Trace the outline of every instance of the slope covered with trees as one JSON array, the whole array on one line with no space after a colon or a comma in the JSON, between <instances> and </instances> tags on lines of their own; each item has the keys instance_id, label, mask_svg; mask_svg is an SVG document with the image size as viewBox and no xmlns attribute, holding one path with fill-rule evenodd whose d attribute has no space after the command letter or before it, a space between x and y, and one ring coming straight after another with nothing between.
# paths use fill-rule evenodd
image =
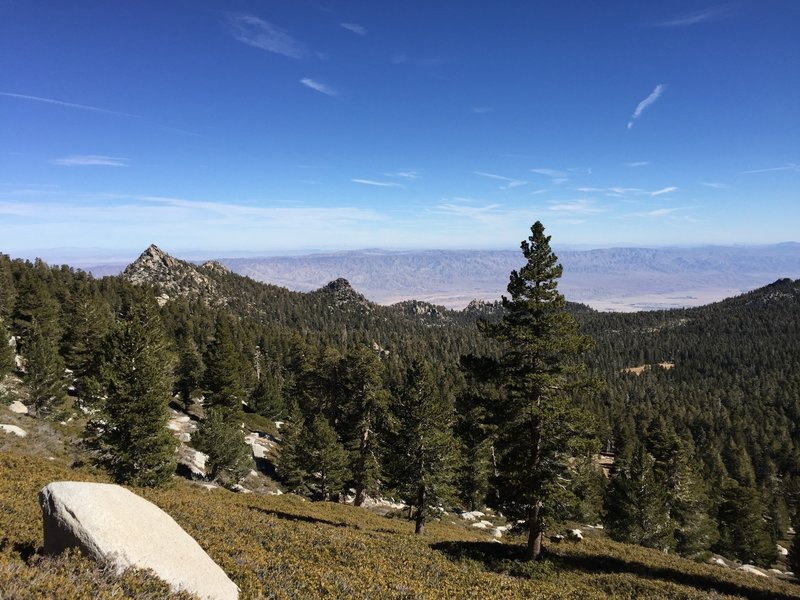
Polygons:
<instances>
[{"instance_id":1,"label":"slope covered with trees","mask_svg":"<svg viewBox=\"0 0 800 600\"><path fill-rule=\"evenodd\" d=\"M505 396L487 377L506 351L498 339L482 334L476 322L485 319L487 331L500 326L509 306L476 303L459 312L417 302L382 308L367 301L342 280L307 295L256 282L211 264L200 267L179 261L152 248L122 276L97 279L79 271L0 256L0 333L13 335L20 366L15 366L13 347L0 343L0 374L18 373L26 385L27 401L44 419L56 417L65 398L87 411L113 409L113 401L125 399L123 348L136 311L151 311L136 318L145 339L151 322L164 338L144 354L162 368L152 414L163 414L171 395L188 407L203 396L210 414L197 441L217 457L217 476L232 479L249 467L245 457L224 450L243 441L237 418L244 412L286 422L282 431L284 458L277 465L277 478L287 487L316 498L396 494L410 497L415 481L391 459L414 448L405 430L435 421L431 439L452 440L453 458L443 471L431 474L444 503L471 509L503 504L502 467L504 440L513 422L500 416ZM690 555L712 549L742 560L768 565L798 510L800 478L800 281L782 280L757 291L716 304L693 309L629 314L599 313L568 302L564 307L596 344L582 356L591 377L605 382L598 393L572 395L567 408L591 415L593 425L580 425L581 434L590 436L613 464L605 478L592 452L570 457L556 452L553 458L564 467L549 506L550 518L605 523L614 538ZM430 406L410 404L414 389L425 389ZM425 364L424 385L408 374L413 364ZM120 461L119 480L134 476Z\"/></svg>"}]
</instances>

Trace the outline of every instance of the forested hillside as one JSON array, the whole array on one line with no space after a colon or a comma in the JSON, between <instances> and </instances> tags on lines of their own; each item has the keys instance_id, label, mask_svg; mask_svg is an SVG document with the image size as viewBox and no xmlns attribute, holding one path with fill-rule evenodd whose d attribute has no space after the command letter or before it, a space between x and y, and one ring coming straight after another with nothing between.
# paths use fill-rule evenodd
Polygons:
<instances>
[{"instance_id":1,"label":"forested hillside","mask_svg":"<svg viewBox=\"0 0 800 600\"><path fill-rule=\"evenodd\" d=\"M229 441L241 434L224 411L237 410L286 423L281 431L283 454L273 474L283 487L319 500L354 491L356 504L367 496L388 495L414 500L404 468L391 460L413 443L402 434L421 413L444 427L429 432L447 458L439 476L442 505L474 509L497 503L494 449L506 424L494 409L500 394L480 369L501 354L501 345L480 331L478 321L496 322L504 313L500 304L473 303L461 312L414 301L383 308L368 301L342 279L311 293L293 292L231 273L215 262L200 267L171 258L152 246L120 276L97 279L73 269L0 257L0 330L16 346L0 344L0 375L18 373L26 387L25 402L43 418L58 414L65 398L88 411L101 407L114 373L116 345L126 343L119 324L158 332L165 384L186 407L204 397L209 415L204 448L218 463L218 476L225 479L226 458L214 455L214 434L223 432ZM786 280L723 302L693 309L625 314L600 313L572 303L567 308L596 344L583 356L595 385L574 398L593 418L581 431L593 440L574 462L547 519L603 523L612 537L690 556L710 550L767 566L776 559L776 542L784 539L800 502L800 281ZM413 390L420 390L435 403L414 408ZM605 476L598 466L598 451L613 465Z\"/></svg>"}]
</instances>

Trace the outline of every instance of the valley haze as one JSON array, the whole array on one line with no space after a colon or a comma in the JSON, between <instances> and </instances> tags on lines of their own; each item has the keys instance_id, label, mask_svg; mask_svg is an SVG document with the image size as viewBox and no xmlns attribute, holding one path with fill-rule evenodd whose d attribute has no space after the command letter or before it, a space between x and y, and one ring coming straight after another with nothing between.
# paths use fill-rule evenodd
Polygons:
<instances>
[{"instance_id":1,"label":"valley haze","mask_svg":"<svg viewBox=\"0 0 800 600\"><path fill-rule=\"evenodd\" d=\"M564 249L556 252L565 269L559 288L569 300L584 303L597 310L625 312L699 306L743 293L785 277L800 278L800 243L788 242L762 246L711 246L688 248L610 248L587 250ZM522 254L517 250L366 250L275 256L212 257L199 252L189 252L179 258L199 261L199 257L217 260L234 272L256 280L304 292L315 290L340 277L347 279L353 287L374 302L386 305L413 299L456 309L464 308L472 299L492 301L504 294L510 271L523 266ZM117 259L95 260L64 252L52 251L41 254L50 260L56 258L99 276L119 274L129 261Z\"/></svg>"}]
</instances>

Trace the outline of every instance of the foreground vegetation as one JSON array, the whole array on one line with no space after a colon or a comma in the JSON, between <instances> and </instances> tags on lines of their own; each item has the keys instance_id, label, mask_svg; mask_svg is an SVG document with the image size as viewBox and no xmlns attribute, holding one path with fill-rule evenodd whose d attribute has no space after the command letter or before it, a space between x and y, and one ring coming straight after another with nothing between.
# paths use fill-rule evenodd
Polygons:
<instances>
[{"instance_id":1,"label":"foreground vegetation","mask_svg":"<svg viewBox=\"0 0 800 600\"><path fill-rule=\"evenodd\" d=\"M533 564L516 560L525 551L522 538L500 543L449 515L427 527L425 537L414 536L414 524L403 518L385 518L361 508L326 502L312 503L293 495L261 496L200 488L185 482L179 482L165 490L135 489L174 517L208 552L241 588L243 598L613 598L727 599L732 598L781 599L800 598L800 585L759 577L716 566L700 564L652 550L613 542L602 537L549 545L546 560ZM142 573L129 572L119 576L73 553L57 559L41 558L41 514L36 500L39 489L53 480L102 480L102 476L70 468L63 462L7 451L0 454L0 592L1 598L171 598L162 583Z\"/></svg>"}]
</instances>

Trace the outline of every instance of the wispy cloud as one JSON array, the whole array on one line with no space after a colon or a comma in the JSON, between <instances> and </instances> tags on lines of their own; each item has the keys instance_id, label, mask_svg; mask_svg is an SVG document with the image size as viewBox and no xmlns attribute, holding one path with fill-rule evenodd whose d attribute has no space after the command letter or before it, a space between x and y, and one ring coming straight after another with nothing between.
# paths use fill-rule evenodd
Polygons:
<instances>
[{"instance_id":1,"label":"wispy cloud","mask_svg":"<svg viewBox=\"0 0 800 600\"><path fill-rule=\"evenodd\" d=\"M497 210L502 206L498 204L481 204L482 201L459 197L449 199L443 199L443 202L436 207L437 211L445 214L480 222L485 223L494 223L508 217L505 213Z\"/></svg>"},{"instance_id":2,"label":"wispy cloud","mask_svg":"<svg viewBox=\"0 0 800 600\"><path fill-rule=\"evenodd\" d=\"M367 29L363 26L359 24L353 23L340 23L340 26L345 29L362 36L367 34Z\"/></svg>"},{"instance_id":3,"label":"wispy cloud","mask_svg":"<svg viewBox=\"0 0 800 600\"><path fill-rule=\"evenodd\" d=\"M605 212L605 209L597 206L593 200L577 199L575 200L563 201L551 203L548 207L548 210L559 213L574 214L583 214L585 215Z\"/></svg>"},{"instance_id":4,"label":"wispy cloud","mask_svg":"<svg viewBox=\"0 0 800 600\"><path fill-rule=\"evenodd\" d=\"M612 186L607 188L593 187L582 187L574 188L578 191L584 193L602 193L608 197L624 198L638 196L648 196L655 197L674 192L678 190L678 186L670 186L651 191L632 187Z\"/></svg>"},{"instance_id":5,"label":"wispy cloud","mask_svg":"<svg viewBox=\"0 0 800 600\"><path fill-rule=\"evenodd\" d=\"M94 106L68 102L60 100L29 95L6 92L0 92L0 96L20 99L55 105L70 108L108 114L133 118L141 118L140 115L117 111Z\"/></svg>"},{"instance_id":6,"label":"wispy cloud","mask_svg":"<svg viewBox=\"0 0 800 600\"><path fill-rule=\"evenodd\" d=\"M422 176L417 171L411 170L403 170L405 171L387 172L381 173L385 176L390 177L400 178L410 180L414 180L419 178Z\"/></svg>"},{"instance_id":7,"label":"wispy cloud","mask_svg":"<svg viewBox=\"0 0 800 600\"><path fill-rule=\"evenodd\" d=\"M390 57L390 62L394 64L402 64L408 61L408 57L405 53L401 52L394 52Z\"/></svg>"},{"instance_id":8,"label":"wispy cloud","mask_svg":"<svg viewBox=\"0 0 800 600\"><path fill-rule=\"evenodd\" d=\"M486 106L476 106L472 108L472 112L478 114L483 114L488 113L493 111L493 108Z\"/></svg>"},{"instance_id":9,"label":"wispy cloud","mask_svg":"<svg viewBox=\"0 0 800 600\"><path fill-rule=\"evenodd\" d=\"M151 195L101 194L86 195L63 193L71 202L58 199L42 202L27 199L23 202L0 199L0 214L34 217L43 221L88 223L95 224L99 222L122 224L133 222L141 222L145 224L164 223L159 217L173 223L186 218L192 213L192 220L200 217L225 219L233 222L255 226L254 219L262 223L269 222L278 224L290 221L301 227L304 221L346 220L376 221L384 218L375 210L352 207L278 207L255 204L242 204Z\"/></svg>"},{"instance_id":10,"label":"wispy cloud","mask_svg":"<svg viewBox=\"0 0 800 600\"><path fill-rule=\"evenodd\" d=\"M635 168L639 167L648 166L650 162L646 161L633 161L631 162L625 163L625 166L631 168Z\"/></svg>"},{"instance_id":11,"label":"wispy cloud","mask_svg":"<svg viewBox=\"0 0 800 600\"><path fill-rule=\"evenodd\" d=\"M634 121L639 119L644 110L656 102L662 94L665 88L665 84L658 84L652 92L643 100L638 104L632 116L627 125L628 130L632 128L634 124Z\"/></svg>"},{"instance_id":12,"label":"wispy cloud","mask_svg":"<svg viewBox=\"0 0 800 600\"><path fill-rule=\"evenodd\" d=\"M511 189L517 187L523 186L528 184L529 182L522 180L507 177L491 173L479 171L475 171L474 173L480 176L506 182L506 185L500 187L500 189L505 190Z\"/></svg>"},{"instance_id":13,"label":"wispy cloud","mask_svg":"<svg viewBox=\"0 0 800 600\"><path fill-rule=\"evenodd\" d=\"M125 158L100 155L72 155L66 157L58 158L51 161L52 164L71 167L74 166L106 166L121 167L128 166L129 159Z\"/></svg>"},{"instance_id":14,"label":"wispy cloud","mask_svg":"<svg viewBox=\"0 0 800 600\"><path fill-rule=\"evenodd\" d=\"M666 187L655 191L649 192L649 195L654 197L659 196L677 191L678 188L674 186L669 186L671 187Z\"/></svg>"},{"instance_id":15,"label":"wispy cloud","mask_svg":"<svg viewBox=\"0 0 800 600\"><path fill-rule=\"evenodd\" d=\"M730 11L731 5L718 5L683 14L667 20L658 23L658 26L665 27L678 27L689 26L716 19L721 17Z\"/></svg>"},{"instance_id":16,"label":"wispy cloud","mask_svg":"<svg viewBox=\"0 0 800 600\"><path fill-rule=\"evenodd\" d=\"M731 187L728 185L723 183L717 182L701 182L701 186L702 185L706 187L717 189L728 189Z\"/></svg>"},{"instance_id":17,"label":"wispy cloud","mask_svg":"<svg viewBox=\"0 0 800 600\"><path fill-rule=\"evenodd\" d=\"M360 184L381 187L388 187L401 188L405 186L395 182L389 182L358 178L351 178L351 182Z\"/></svg>"},{"instance_id":18,"label":"wispy cloud","mask_svg":"<svg viewBox=\"0 0 800 600\"><path fill-rule=\"evenodd\" d=\"M253 15L243 14L228 15L227 22L227 28L234 38L243 43L260 49L296 59L302 58L307 52L306 46L286 32L277 27L271 23Z\"/></svg>"},{"instance_id":19,"label":"wispy cloud","mask_svg":"<svg viewBox=\"0 0 800 600\"><path fill-rule=\"evenodd\" d=\"M673 208L662 208L644 212L634 213L628 216L642 217L645 218L662 218L670 216L679 211L686 210L686 208L678 207Z\"/></svg>"},{"instance_id":20,"label":"wispy cloud","mask_svg":"<svg viewBox=\"0 0 800 600\"><path fill-rule=\"evenodd\" d=\"M549 177L558 178L566 178L569 174L565 171L555 169L547 168L536 168L531 170L531 172L541 175Z\"/></svg>"},{"instance_id":21,"label":"wispy cloud","mask_svg":"<svg viewBox=\"0 0 800 600\"><path fill-rule=\"evenodd\" d=\"M331 87L326 84L322 83L310 78L302 78L299 82L303 85L318 92L331 96L338 96L338 91Z\"/></svg>"},{"instance_id":22,"label":"wispy cloud","mask_svg":"<svg viewBox=\"0 0 800 600\"><path fill-rule=\"evenodd\" d=\"M743 171L742 174L750 174L772 172L787 171L800 172L800 165L792 163L787 163L786 165L774 167L758 169Z\"/></svg>"}]
</instances>

